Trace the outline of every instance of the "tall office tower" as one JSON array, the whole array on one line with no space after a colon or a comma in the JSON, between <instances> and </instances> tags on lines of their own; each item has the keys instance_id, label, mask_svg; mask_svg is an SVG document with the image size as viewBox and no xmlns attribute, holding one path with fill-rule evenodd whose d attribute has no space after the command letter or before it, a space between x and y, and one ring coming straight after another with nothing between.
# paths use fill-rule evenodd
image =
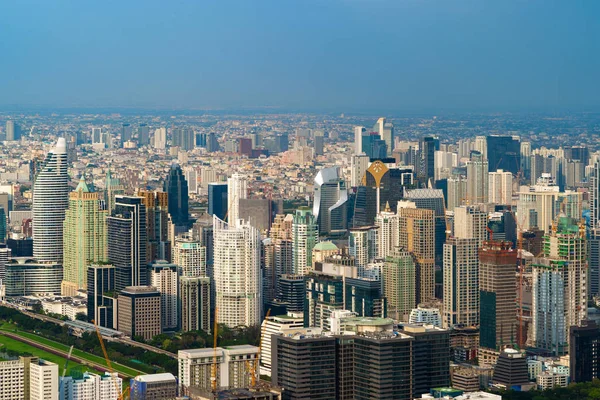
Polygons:
<instances>
[{"instance_id":1,"label":"tall office tower","mask_svg":"<svg viewBox=\"0 0 600 400\"><path fill-rule=\"evenodd\" d=\"M518 387L522 385L529 384L528 371L528 367L525 353L520 352L511 348L505 348L499 355L493 371L493 383L500 385L504 385L505 388L516 386Z\"/></svg>"},{"instance_id":2,"label":"tall office tower","mask_svg":"<svg viewBox=\"0 0 600 400\"><path fill-rule=\"evenodd\" d=\"M476 239L479 247L483 242L487 237L488 214L486 212L482 211L475 206L461 206L454 209L454 236L467 239Z\"/></svg>"},{"instance_id":3,"label":"tall office tower","mask_svg":"<svg viewBox=\"0 0 600 400\"><path fill-rule=\"evenodd\" d=\"M581 326L571 326L569 329L569 355L570 361L569 366L571 382L591 382L592 380L600 378L600 329L596 322L590 320L582 321Z\"/></svg>"},{"instance_id":4,"label":"tall office tower","mask_svg":"<svg viewBox=\"0 0 600 400\"><path fill-rule=\"evenodd\" d=\"M375 221L375 225L379 227L377 251L377 258L384 259L395 251L395 247L399 245L399 218L398 214L394 213L387 207L386 209L378 214Z\"/></svg>"},{"instance_id":5,"label":"tall office tower","mask_svg":"<svg viewBox=\"0 0 600 400\"><path fill-rule=\"evenodd\" d=\"M363 151L362 150L362 137L366 132L366 128L362 126L355 126L354 129L354 136L355 150L354 154L356 155L360 155Z\"/></svg>"},{"instance_id":6,"label":"tall office tower","mask_svg":"<svg viewBox=\"0 0 600 400\"><path fill-rule=\"evenodd\" d=\"M411 190L406 190L405 199L409 201L414 202L417 208L433 210L435 215L435 259L436 265L442 266L443 262L443 245L446 239L446 217L444 203L444 195L442 190L438 189L413 189Z\"/></svg>"},{"instance_id":7,"label":"tall office tower","mask_svg":"<svg viewBox=\"0 0 600 400\"><path fill-rule=\"evenodd\" d=\"M377 256L378 232L379 228L376 226L371 226L369 227L363 227L351 228L350 230L348 242L349 254L355 258L355 262L358 269L358 277L364 277L365 268L370 263L374 261Z\"/></svg>"},{"instance_id":8,"label":"tall office tower","mask_svg":"<svg viewBox=\"0 0 600 400\"><path fill-rule=\"evenodd\" d=\"M160 128L156 129L154 133L154 147L157 149L166 149L167 139L167 130L164 126Z\"/></svg>"},{"instance_id":9,"label":"tall office tower","mask_svg":"<svg viewBox=\"0 0 600 400\"><path fill-rule=\"evenodd\" d=\"M44 162L37 173L33 187L32 215L33 219L33 256L40 261L50 261L62 263L63 257L63 227L65 212L68 207L69 197L66 144L65 138L59 138L55 148L49 152Z\"/></svg>"},{"instance_id":10,"label":"tall office tower","mask_svg":"<svg viewBox=\"0 0 600 400\"><path fill-rule=\"evenodd\" d=\"M490 203L510 205L512 201L512 187L513 177L511 173L503 170L498 170L495 172L489 172L489 194L488 198Z\"/></svg>"},{"instance_id":11,"label":"tall office tower","mask_svg":"<svg viewBox=\"0 0 600 400\"><path fill-rule=\"evenodd\" d=\"M411 253L400 248L396 247L393 252L387 256L382 270L383 294L387 298L388 306L388 317L393 318L398 321L407 321L411 311L417 303L416 296L416 270L415 259Z\"/></svg>"},{"instance_id":12,"label":"tall office tower","mask_svg":"<svg viewBox=\"0 0 600 400\"><path fill-rule=\"evenodd\" d=\"M178 147L184 151L188 151L194 149L195 145L195 134L193 130L188 128L173 128L172 131L172 145Z\"/></svg>"},{"instance_id":13,"label":"tall office tower","mask_svg":"<svg viewBox=\"0 0 600 400\"><path fill-rule=\"evenodd\" d=\"M260 321L262 303L260 285L260 235L258 231L247 223L229 224L213 216L214 246L214 258L213 275L216 297L216 306L218 310L218 323L225 324L230 327L259 325ZM238 276L238 279L232 280L231 276Z\"/></svg>"},{"instance_id":14,"label":"tall office tower","mask_svg":"<svg viewBox=\"0 0 600 400\"><path fill-rule=\"evenodd\" d=\"M574 219L566 217L558 217L554 224L551 232L544 237L543 256L539 258L534 258L533 267L532 309L533 337L536 347L544 349L556 355L565 355L568 351L568 334L570 326L580 325L583 320L587 318L587 243L585 235L585 226Z\"/></svg>"},{"instance_id":15,"label":"tall office tower","mask_svg":"<svg viewBox=\"0 0 600 400\"><path fill-rule=\"evenodd\" d=\"M104 197L106 208L110 214L114 210L115 206L115 197L119 195L125 195L125 189L118 178L113 178L111 170L109 168L106 175L105 182L105 188Z\"/></svg>"},{"instance_id":16,"label":"tall office tower","mask_svg":"<svg viewBox=\"0 0 600 400\"><path fill-rule=\"evenodd\" d=\"M538 181L544 174L548 174L557 181L559 177L562 160L552 155L545 156L541 154L531 154L530 161L531 168L530 177L530 181L532 185L536 185Z\"/></svg>"},{"instance_id":17,"label":"tall office tower","mask_svg":"<svg viewBox=\"0 0 600 400\"><path fill-rule=\"evenodd\" d=\"M7 120L6 125L6 141L16 141L20 140L21 133L20 130L20 126L13 121L11 120Z\"/></svg>"},{"instance_id":18,"label":"tall office tower","mask_svg":"<svg viewBox=\"0 0 600 400\"><path fill-rule=\"evenodd\" d=\"M345 182L340 175L339 168L335 167L325 168L320 170L314 180L314 195L313 214L316 218L319 229L319 234L324 235L335 235L344 234L348 226L348 222L347 218L348 212L348 193Z\"/></svg>"},{"instance_id":19,"label":"tall office tower","mask_svg":"<svg viewBox=\"0 0 600 400\"><path fill-rule=\"evenodd\" d=\"M210 332L212 328L210 315L211 307L211 300L210 277L201 277L181 276L179 279L179 296L181 307L181 329L183 332L199 330Z\"/></svg>"},{"instance_id":20,"label":"tall office tower","mask_svg":"<svg viewBox=\"0 0 600 400\"><path fill-rule=\"evenodd\" d=\"M418 174L419 178L424 180L425 182L430 179L433 180L435 176L435 155L437 139L433 137L423 137L419 143L419 155Z\"/></svg>"},{"instance_id":21,"label":"tall office tower","mask_svg":"<svg viewBox=\"0 0 600 400\"><path fill-rule=\"evenodd\" d=\"M373 128L373 131L378 133L383 141L384 141L387 148L387 152L386 157L391 157L393 153L394 147L394 126L392 122L388 122L385 118L381 117L383 118L379 118Z\"/></svg>"},{"instance_id":22,"label":"tall office tower","mask_svg":"<svg viewBox=\"0 0 600 400\"><path fill-rule=\"evenodd\" d=\"M229 202L228 201L228 185L225 183L208 183L208 214L212 216L213 215L222 220L226 219Z\"/></svg>"},{"instance_id":23,"label":"tall office tower","mask_svg":"<svg viewBox=\"0 0 600 400\"><path fill-rule=\"evenodd\" d=\"M456 176L452 177L447 180L447 209L451 211L463 204L463 200L467 199L467 180L465 176L461 175Z\"/></svg>"},{"instance_id":24,"label":"tall office tower","mask_svg":"<svg viewBox=\"0 0 600 400\"><path fill-rule=\"evenodd\" d=\"M369 166L369 156L363 153L364 154L357 154L351 156L351 187L357 187L362 185L362 180L366 171Z\"/></svg>"},{"instance_id":25,"label":"tall office tower","mask_svg":"<svg viewBox=\"0 0 600 400\"><path fill-rule=\"evenodd\" d=\"M202 246L200 242L190 238L177 238L173 247L173 263L179 267L180 276L195 277L207 276L207 270L206 247Z\"/></svg>"},{"instance_id":26,"label":"tall office tower","mask_svg":"<svg viewBox=\"0 0 600 400\"><path fill-rule=\"evenodd\" d=\"M25 376L29 371L29 397L24 397L32 400L58 399L59 378L58 365L54 363L36 358L31 358L31 361L25 367Z\"/></svg>"},{"instance_id":27,"label":"tall office tower","mask_svg":"<svg viewBox=\"0 0 600 400\"><path fill-rule=\"evenodd\" d=\"M450 237L444 246L443 287L443 314L444 326L451 327L456 325L475 326L479 325L479 260L478 249L480 245L478 239Z\"/></svg>"},{"instance_id":28,"label":"tall office tower","mask_svg":"<svg viewBox=\"0 0 600 400\"><path fill-rule=\"evenodd\" d=\"M184 167L184 172L185 178L188 184L188 194L197 194L199 189L198 184L198 176L197 169L193 167L189 166L185 168Z\"/></svg>"},{"instance_id":29,"label":"tall office tower","mask_svg":"<svg viewBox=\"0 0 600 400\"><path fill-rule=\"evenodd\" d=\"M93 127L91 130L91 143L94 144L99 143L103 143L102 138L103 140L102 133L102 128L100 127Z\"/></svg>"},{"instance_id":30,"label":"tall office tower","mask_svg":"<svg viewBox=\"0 0 600 400\"><path fill-rule=\"evenodd\" d=\"M87 279L88 283L87 290L87 305L88 309L87 316L89 322L95 321L98 326L114 329L116 321L114 317L116 313L115 298L106 294L113 292L115 288L115 269L114 265L104 264L100 265L96 264L91 264L87 270Z\"/></svg>"},{"instance_id":31,"label":"tall office tower","mask_svg":"<svg viewBox=\"0 0 600 400\"><path fill-rule=\"evenodd\" d=\"M467 163L467 204L473 204L486 203L488 202L489 188L489 183L488 160L484 159L481 153L472 152L470 160Z\"/></svg>"},{"instance_id":32,"label":"tall office tower","mask_svg":"<svg viewBox=\"0 0 600 400\"><path fill-rule=\"evenodd\" d=\"M324 149L324 132L322 131L316 131L313 139L314 151L315 156L322 155L323 155Z\"/></svg>"},{"instance_id":33,"label":"tall office tower","mask_svg":"<svg viewBox=\"0 0 600 400\"><path fill-rule=\"evenodd\" d=\"M166 179L163 186L163 191L168 194L168 210L174 224L176 225L187 226L189 223L189 212L188 185L182 170L178 164L173 163L170 170L169 174Z\"/></svg>"},{"instance_id":34,"label":"tall office tower","mask_svg":"<svg viewBox=\"0 0 600 400\"><path fill-rule=\"evenodd\" d=\"M476 136L475 140L474 151L478 152L482 155L484 159L488 160L488 153L487 140L486 136ZM471 156L471 152L469 152L468 154L469 158Z\"/></svg>"},{"instance_id":35,"label":"tall office tower","mask_svg":"<svg viewBox=\"0 0 600 400\"><path fill-rule=\"evenodd\" d=\"M515 289L516 281L515 271L517 260L517 251L511 248L511 242L486 241L479 251L480 340L478 354L480 365L487 364L493 365L502 349L516 342L517 336L516 321L516 293Z\"/></svg>"},{"instance_id":36,"label":"tall office tower","mask_svg":"<svg viewBox=\"0 0 600 400\"><path fill-rule=\"evenodd\" d=\"M137 189L134 195L142 198L142 203L146 210L146 245L147 243L146 258L147 262L150 263L157 259L171 261L171 248L172 244L169 238L169 226L171 223L168 210L168 194L164 192L154 192Z\"/></svg>"},{"instance_id":37,"label":"tall office tower","mask_svg":"<svg viewBox=\"0 0 600 400\"><path fill-rule=\"evenodd\" d=\"M139 146L143 146L148 145L150 144L149 137L150 137L149 132L149 127L145 124L140 124L137 130L138 138L137 138Z\"/></svg>"},{"instance_id":38,"label":"tall office tower","mask_svg":"<svg viewBox=\"0 0 600 400\"><path fill-rule=\"evenodd\" d=\"M0 244L4 244L6 242L7 230L7 215L3 206L1 204L0 206Z\"/></svg>"},{"instance_id":39,"label":"tall office tower","mask_svg":"<svg viewBox=\"0 0 600 400\"><path fill-rule=\"evenodd\" d=\"M105 210L101 210L100 204L99 193L91 192L82 175L76 190L69 195L69 207L65 214L63 244L64 253L63 258L64 276L61 288L61 293L66 296L74 296L79 289L87 290L87 268L90 263L106 262L108 256L107 247L107 230L106 219L109 213Z\"/></svg>"},{"instance_id":40,"label":"tall office tower","mask_svg":"<svg viewBox=\"0 0 600 400\"><path fill-rule=\"evenodd\" d=\"M146 207L142 204L143 198L127 196L116 196L115 203L115 208L111 216L107 217L108 245L108 259L116 268L115 290L119 291L128 286L142 286L147 284L146 266L147 262L147 250Z\"/></svg>"},{"instance_id":41,"label":"tall office tower","mask_svg":"<svg viewBox=\"0 0 600 400\"><path fill-rule=\"evenodd\" d=\"M292 226L292 254L293 260L292 269L292 273L296 275L306 275L312 268L312 255L313 249L317 243L319 235L316 219L308 207L302 207L294 214Z\"/></svg>"},{"instance_id":42,"label":"tall office tower","mask_svg":"<svg viewBox=\"0 0 600 400\"><path fill-rule=\"evenodd\" d=\"M590 222L589 249L589 282L590 296L594 296L600 294L600 162L595 162L592 169L589 180L590 181L589 192Z\"/></svg>"},{"instance_id":43,"label":"tall office tower","mask_svg":"<svg viewBox=\"0 0 600 400\"><path fill-rule=\"evenodd\" d=\"M520 155L521 163L520 168L523 174L526 179L530 179L531 173L531 157L532 151L531 142L521 142L520 147Z\"/></svg>"},{"instance_id":44,"label":"tall office tower","mask_svg":"<svg viewBox=\"0 0 600 400\"><path fill-rule=\"evenodd\" d=\"M275 244L273 239L269 238L264 238L261 243L261 259L262 281L262 295L263 303L273 302L277 298L278 290L278 280L279 276L277 273L275 251Z\"/></svg>"},{"instance_id":45,"label":"tall office tower","mask_svg":"<svg viewBox=\"0 0 600 400\"><path fill-rule=\"evenodd\" d=\"M9 248L0 248L0 282L4 282L6 274L6 265L11 257L12 255L12 250Z\"/></svg>"},{"instance_id":46,"label":"tall office tower","mask_svg":"<svg viewBox=\"0 0 600 400\"><path fill-rule=\"evenodd\" d=\"M127 123L123 123L121 127L121 142L124 143L131 140L133 135L133 130L131 125Z\"/></svg>"},{"instance_id":47,"label":"tall office tower","mask_svg":"<svg viewBox=\"0 0 600 400\"><path fill-rule=\"evenodd\" d=\"M487 154L487 158L490 172L500 169L510 172L514 175L518 174L521 164L520 160L521 152L520 138L513 136L486 136Z\"/></svg>"},{"instance_id":48,"label":"tall office tower","mask_svg":"<svg viewBox=\"0 0 600 400\"><path fill-rule=\"evenodd\" d=\"M216 136L214 132L210 132L207 137L207 141L206 150L208 153L217 152L220 150L220 146L217 140Z\"/></svg>"},{"instance_id":49,"label":"tall office tower","mask_svg":"<svg viewBox=\"0 0 600 400\"><path fill-rule=\"evenodd\" d=\"M430 301L434 299L435 283L435 229L434 212L430 210L418 208L414 208L414 203L407 202L409 207L398 208L399 222L399 246L403 249L410 252L414 255L416 264L416 297L417 303L422 303Z\"/></svg>"},{"instance_id":50,"label":"tall office tower","mask_svg":"<svg viewBox=\"0 0 600 400\"><path fill-rule=\"evenodd\" d=\"M303 318L301 314L288 312L286 315L270 316L264 319L262 323L261 336L260 370L260 374L271 376L271 342L272 335L287 332L291 332L303 329Z\"/></svg>"},{"instance_id":51,"label":"tall office tower","mask_svg":"<svg viewBox=\"0 0 600 400\"><path fill-rule=\"evenodd\" d=\"M178 300L178 289L179 285L178 278L178 265L171 264L164 260L157 260L148 266L150 278L150 285L158 290L160 294L161 320L161 327L162 331L170 331L177 330L179 325Z\"/></svg>"},{"instance_id":52,"label":"tall office tower","mask_svg":"<svg viewBox=\"0 0 600 400\"><path fill-rule=\"evenodd\" d=\"M155 336L161 333L162 310L161 309L161 293L152 286L129 286L120 291L117 302L118 330L130 337L141 336L144 340L149 341Z\"/></svg>"},{"instance_id":53,"label":"tall office tower","mask_svg":"<svg viewBox=\"0 0 600 400\"><path fill-rule=\"evenodd\" d=\"M248 181L246 176L235 173L227 181L227 207L226 214L228 214L227 220L230 225L235 226L239 217L239 199L247 199L248 187Z\"/></svg>"}]
</instances>

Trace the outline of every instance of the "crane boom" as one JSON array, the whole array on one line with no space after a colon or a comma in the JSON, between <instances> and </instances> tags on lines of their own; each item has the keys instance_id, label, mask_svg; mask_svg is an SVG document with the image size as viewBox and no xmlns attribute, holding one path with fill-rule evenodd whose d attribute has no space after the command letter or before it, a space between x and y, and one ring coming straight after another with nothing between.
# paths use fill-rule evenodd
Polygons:
<instances>
[{"instance_id":1,"label":"crane boom","mask_svg":"<svg viewBox=\"0 0 600 400\"><path fill-rule=\"evenodd\" d=\"M102 335L98 326L94 319L92 324L94 324L104 357L106 361L108 369L112 377L114 371L104 343ZM123 394L116 379L113 379L115 386L116 392L119 400L123 400Z\"/></svg>"}]
</instances>

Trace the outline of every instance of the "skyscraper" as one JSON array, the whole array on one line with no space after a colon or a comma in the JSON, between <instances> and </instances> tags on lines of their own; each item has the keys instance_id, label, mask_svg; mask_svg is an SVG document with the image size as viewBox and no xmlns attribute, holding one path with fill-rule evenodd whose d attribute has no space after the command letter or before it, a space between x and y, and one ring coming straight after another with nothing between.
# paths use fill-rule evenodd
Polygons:
<instances>
[{"instance_id":1,"label":"skyscraper","mask_svg":"<svg viewBox=\"0 0 600 400\"><path fill-rule=\"evenodd\" d=\"M565 355L568 351L569 326L579 325L587 316L587 244L585 234L585 227L576 220L568 217L558 217L553 225L552 232L544 237L543 256L538 258L534 258L533 269L532 308L533 338L536 347L544 349L556 355Z\"/></svg>"},{"instance_id":2,"label":"skyscraper","mask_svg":"<svg viewBox=\"0 0 600 400\"><path fill-rule=\"evenodd\" d=\"M61 293L66 296L74 296L79 289L87 290L87 268L90 263L106 262L108 256L107 241L107 220L108 212L100 209L99 193L90 191L82 175L76 190L69 195L69 207L65 215L63 240L64 254L64 276L61 288Z\"/></svg>"},{"instance_id":3,"label":"skyscraper","mask_svg":"<svg viewBox=\"0 0 600 400\"><path fill-rule=\"evenodd\" d=\"M362 137L365 133L366 132L366 128L362 126L356 126L355 125L354 130L355 155L358 155L362 153Z\"/></svg>"},{"instance_id":4,"label":"skyscraper","mask_svg":"<svg viewBox=\"0 0 600 400\"><path fill-rule=\"evenodd\" d=\"M414 255L416 263L416 295L417 303L421 303L428 302L435 298L434 294L435 290L435 243L434 212L426 209L415 208L414 203L406 202L407 207L399 207L398 211L399 219L399 246L403 249L410 252Z\"/></svg>"},{"instance_id":5,"label":"skyscraper","mask_svg":"<svg viewBox=\"0 0 600 400\"><path fill-rule=\"evenodd\" d=\"M214 215L221 220L225 220L227 212L228 204L228 187L226 183L208 183L208 214L212 216Z\"/></svg>"},{"instance_id":6,"label":"skyscraper","mask_svg":"<svg viewBox=\"0 0 600 400\"><path fill-rule=\"evenodd\" d=\"M163 151L166 147L167 141L167 131L165 127L161 127L161 128L156 129L154 133L154 147L157 149L163 149Z\"/></svg>"},{"instance_id":7,"label":"skyscraper","mask_svg":"<svg viewBox=\"0 0 600 400\"><path fill-rule=\"evenodd\" d=\"M88 314L87 312L88 321L95 321L97 325L109 328L116 328L116 321L114 317L116 313L115 297L111 297L106 294L115 291L115 269L114 265L102 264L103 265L91 264L87 270L87 299Z\"/></svg>"},{"instance_id":8,"label":"skyscraper","mask_svg":"<svg viewBox=\"0 0 600 400\"><path fill-rule=\"evenodd\" d=\"M133 131L132 126L128 123L123 123L121 127L121 142L124 143L131 140L132 139Z\"/></svg>"},{"instance_id":9,"label":"skyscraper","mask_svg":"<svg viewBox=\"0 0 600 400\"><path fill-rule=\"evenodd\" d=\"M356 154L351 157L351 187L357 187L362 185L362 180L364 175L366 171L369 166L369 156L365 154Z\"/></svg>"},{"instance_id":10,"label":"skyscraper","mask_svg":"<svg viewBox=\"0 0 600 400\"><path fill-rule=\"evenodd\" d=\"M489 172L489 202L499 204L510 205L512 201L512 187L513 177L511 173L503 170L498 170L494 172Z\"/></svg>"},{"instance_id":11,"label":"skyscraper","mask_svg":"<svg viewBox=\"0 0 600 400\"><path fill-rule=\"evenodd\" d=\"M188 237L184 238L178 238L173 247L173 263L179 267L179 272L181 276L196 277L207 276L207 272L206 247L202 246L200 242Z\"/></svg>"},{"instance_id":12,"label":"skyscraper","mask_svg":"<svg viewBox=\"0 0 600 400\"><path fill-rule=\"evenodd\" d=\"M451 327L456 325L477 326L479 322L479 260L478 249L480 245L478 239L450 237L444 246L443 289L443 314L444 326Z\"/></svg>"},{"instance_id":13,"label":"skyscraper","mask_svg":"<svg viewBox=\"0 0 600 400\"><path fill-rule=\"evenodd\" d=\"M239 218L239 199L247 199L248 183L247 179L245 176L235 173L227 181L227 201L228 203L226 213L228 214L227 221L233 226L235 226L236 222Z\"/></svg>"},{"instance_id":14,"label":"skyscraper","mask_svg":"<svg viewBox=\"0 0 600 400\"><path fill-rule=\"evenodd\" d=\"M318 228L315 217L307 206L297 210L293 217L292 230L292 252L293 262L292 273L298 275L306 275L312 268L312 255L313 249L317 243L318 239Z\"/></svg>"},{"instance_id":15,"label":"skyscraper","mask_svg":"<svg viewBox=\"0 0 600 400\"><path fill-rule=\"evenodd\" d=\"M117 312L118 320L117 329L122 332L131 337L140 336L145 340L149 341L155 336L161 334L161 322L162 318L161 305L161 297L160 292L151 286L129 286L119 292L117 304Z\"/></svg>"},{"instance_id":16,"label":"skyscraper","mask_svg":"<svg viewBox=\"0 0 600 400\"><path fill-rule=\"evenodd\" d=\"M510 172L515 175L518 173L521 165L520 159L521 153L520 139L518 137L510 136L497 136L494 135L486 137L487 154L483 155L489 160L489 171L494 171L500 169Z\"/></svg>"},{"instance_id":17,"label":"skyscraper","mask_svg":"<svg viewBox=\"0 0 600 400\"><path fill-rule=\"evenodd\" d=\"M489 191L488 187L489 183L488 160L486 160L480 152L472 152L470 159L467 163L467 200L468 204L488 203L488 199Z\"/></svg>"},{"instance_id":18,"label":"skyscraper","mask_svg":"<svg viewBox=\"0 0 600 400\"><path fill-rule=\"evenodd\" d=\"M365 267L377 257L378 231L379 230L377 226L372 226L366 227L351 228L350 230L348 242L349 254L355 258L355 262L358 269L358 273L359 277L364 277L364 273Z\"/></svg>"},{"instance_id":19,"label":"skyscraper","mask_svg":"<svg viewBox=\"0 0 600 400\"><path fill-rule=\"evenodd\" d=\"M373 131L379 133L380 137L385 143L387 148L387 152L386 156L391 157L393 153L394 147L394 126L392 122L388 122L387 119L382 117L383 118L379 118L373 128Z\"/></svg>"},{"instance_id":20,"label":"skyscraper","mask_svg":"<svg viewBox=\"0 0 600 400\"><path fill-rule=\"evenodd\" d=\"M147 275L146 267L147 263L146 246L147 239L146 220L146 208L143 204L143 197L116 196L115 211L107 218L108 238L108 259L116 268L115 290L119 291L128 286L142 286L147 284Z\"/></svg>"},{"instance_id":21,"label":"skyscraper","mask_svg":"<svg viewBox=\"0 0 600 400\"><path fill-rule=\"evenodd\" d=\"M206 332L210 332L212 328L210 315L211 307L211 299L210 278L206 277L197 277L181 276L179 279L179 296L181 307L181 330L184 332L195 330L202 330Z\"/></svg>"},{"instance_id":22,"label":"skyscraper","mask_svg":"<svg viewBox=\"0 0 600 400\"><path fill-rule=\"evenodd\" d=\"M115 207L115 197L119 195L125 195L125 189L118 178L114 178L109 167L106 174L105 183L105 187L104 198L107 210L111 214Z\"/></svg>"},{"instance_id":23,"label":"skyscraper","mask_svg":"<svg viewBox=\"0 0 600 400\"><path fill-rule=\"evenodd\" d=\"M479 251L479 281L480 303L480 346L478 354L480 365L487 364L494 364L499 354L502 349L515 343L517 338L516 325L516 278L515 274L517 259L517 251L511 248L511 242L486 241Z\"/></svg>"},{"instance_id":24,"label":"skyscraper","mask_svg":"<svg viewBox=\"0 0 600 400\"><path fill-rule=\"evenodd\" d=\"M158 290L160 294L161 318L161 328L163 331L168 330L177 330L179 325L178 300L178 290L179 286L178 277L178 265L171 264L164 260L158 260L148 265L149 273L149 279L150 285Z\"/></svg>"},{"instance_id":25,"label":"skyscraper","mask_svg":"<svg viewBox=\"0 0 600 400\"><path fill-rule=\"evenodd\" d=\"M318 173L314 180L314 194L313 215L316 217L320 235L334 235L345 234L348 224L347 216L348 212L348 193L345 185L345 181L341 178L339 168L335 167L321 169Z\"/></svg>"},{"instance_id":26,"label":"skyscraper","mask_svg":"<svg viewBox=\"0 0 600 400\"><path fill-rule=\"evenodd\" d=\"M32 206L33 224L33 256L40 261L52 261L62 263L63 257L63 227L65 212L68 207L68 198L69 194L68 183L66 142L64 138L59 138L55 148L49 152L35 179L33 186L33 202Z\"/></svg>"},{"instance_id":27,"label":"skyscraper","mask_svg":"<svg viewBox=\"0 0 600 400\"><path fill-rule=\"evenodd\" d=\"M17 124L12 120L7 120L6 125L6 141L16 141L20 140L20 128L18 124Z\"/></svg>"},{"instance_id":28,"label":"skyscraper","mask_svg":"<svg viewBox=\"0 0 600 400\"><path fill-rule=\"evenodd\" d=\"M589 257L589 266L590 296L594 296L600 294L600 162L595 162L589 178L590 182L589 195L590 218Z\"/></svg>"},{"instance_id":29,"label":"skyscraper","mask_svg":"<svg viewBox=\"0 0 600 400\"><path fill-rule=\"evenodd\" d=\"M388 317L393 318L398 321L403 321L407 322L411 311L417 303L416 296L416 267L414 258L411 253L396 247L392 254L388 255L382 270L383 279L383 294L387 298L388 306Z\"/></svg>"},{"instance_id":30,"label":"skyscraper","mask_svg":"<svg viewBox=\"0 0 600 400\"><path fill-rule=\"evenodd\" d=\"M392 254L397 246L399 245L399 218L398 214L394 213L388 207L377 215L375 223L379 228L377 251L377 257L383 259Z\"/></svg>"},{"instance_id":31,"label":"skyscraper","mask_svg":"<svg viewBox=\"0 0 600 400\"><path fill-rule=\"evenodd\" d=\"M483 242L487 237L488 214L486 212L482 211L475 206L462 206L454 209L454 236L466 239L477 239L477 246L481 246Z\"/></svg>"},{"instance_id":32,"label":"skyscraper","mask_svg":"<svg viewBox=\"0 0 600 400\"><path fill-rule=\"evenodd\" d=\"M164 182L163 191L168 194L168 210L174 224L182 226L187 226L189 223L188 185L182 170L178 164L173 163L170 170L169 174Z\"/></svg>"},{"instance_id":33,"label":"skyscraper","mask_svg":"<svg viewBox=\"0 0 600 400\"><path fill-rule=\"evenodd\" d=\"M139 146L149 145L149 127L145 124L140 124L138 127L138 138L137 138Z\"/></svg>"},{"instance_id":34,"label":"skyscraper","mask_svg":"<svg viewBox=\"0 0 600 400\"><path fill-rule=\"evenodd\" d=\"M435 174L435 165L434 161L435 159L436 143L437 139L433 137L425 137L420 140L419 147L419 155L418 176L426 182L430 179L434 180Z\"/></svg>"},{"instance_id":35,"label":"skyscraper","mask_svg":"<svg viewBox=\"0 0 600 400\"><path fill-rule=\"evenodd\" d=\"M246 223L236 225L227 223L213 216L214 246L214 255L213 278L215 286L216 300L216 307L218 307L218 322L231 327L242 325L250 326L259 324L261 315L260 248L260 236L258 231Z\"/></svg>"},{"instance_id":36,"label":"skyscraper","mask_svg":"<svg viewBox=\"0 0 600 400\"><path fill-rule=\"evenodd\" d=\"M147 246L146 257L147 262L151 263L157 259L171 261L171 248L172 244L169 240L169 226L171 222L169 217L168 206L168 194L164 192L155 192L137 189L135 195L142 198L142 203L146 210L146 242Z\"/></svg>"}]
</instances>

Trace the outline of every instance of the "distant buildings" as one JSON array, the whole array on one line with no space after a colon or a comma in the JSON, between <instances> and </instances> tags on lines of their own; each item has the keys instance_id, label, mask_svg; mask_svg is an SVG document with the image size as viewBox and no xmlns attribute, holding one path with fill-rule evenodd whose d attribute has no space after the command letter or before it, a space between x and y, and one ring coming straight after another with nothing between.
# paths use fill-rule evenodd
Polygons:
<instances>
[{"instance_id":1,"label":"distant buildings","mask_svg":"<svg viewBox=\"0 0 600 400\"><path fill-rule=\"evenodd\" d=\"M168 210L174 224L177 225L186 227L189 223L188 184L181 168L178 164L173 164L167 177L164 183L163 190L168 194Z\"/></svg>"},{"instance_id":2,"label":"distant buildings","mask_svg":"<svg viewBox=\"0 0 600 400\"><path fill-rule=\"evenodd\" d=\"M314 181L314 197L313 214L316 218L319 229L319 234L325 236L332 236L344 234L348 226L348 193L345 185L345 181L341 178L339 168L333 167L320 170Z\"/></svg>"},{"instance_id":3,"label":"distant buildings","mask_svg":"<svg viewBox=\"0 0 600 400\"><path fill-rule=\"evenodd\" d=\"M245 176L235 173L227 181L227 206L226 215L228 213L227 220L231 225L235 226L239 217L239 203L240 199L247 199L247 179Z\"/></svg>"}]
</instances>

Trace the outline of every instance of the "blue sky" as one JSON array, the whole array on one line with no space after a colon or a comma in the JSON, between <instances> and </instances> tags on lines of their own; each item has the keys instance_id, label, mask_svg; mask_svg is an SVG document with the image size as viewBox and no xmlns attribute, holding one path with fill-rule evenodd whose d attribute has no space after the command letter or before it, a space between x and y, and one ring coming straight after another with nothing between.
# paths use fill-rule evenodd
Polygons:
<instances>
[{"instance_id":1,"label":"blue sky","mask_svg":"<svg viewBox=\"0 0 600 400\"><path fill-rule=\"evenodd\" d=\"M265 0L157 1L153 0L61 1L0 0L0 105L38 105L60 107L229 108L274 106L283 108L337 111L424 109L579 109L600 107L600 1L505 0L440 1L412 0Z\"/></svg>"}]
</instances>

